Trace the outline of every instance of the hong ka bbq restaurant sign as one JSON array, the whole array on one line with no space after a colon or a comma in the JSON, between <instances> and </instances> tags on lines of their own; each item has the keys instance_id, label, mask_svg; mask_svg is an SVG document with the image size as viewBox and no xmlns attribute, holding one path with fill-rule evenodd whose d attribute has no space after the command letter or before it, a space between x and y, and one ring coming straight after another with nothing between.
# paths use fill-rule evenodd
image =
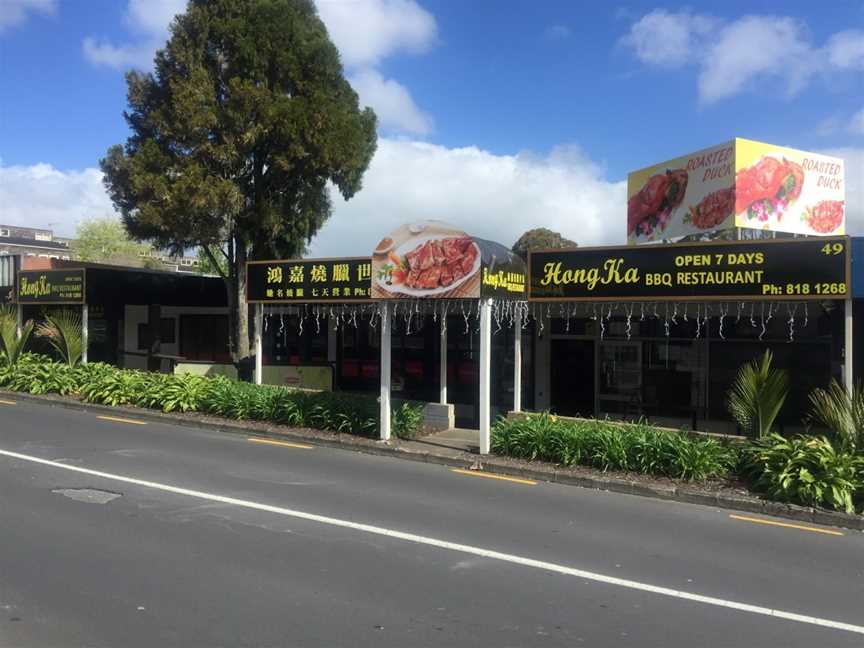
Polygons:
<instances>
[{"instance_id":1,"label":"hong ka bbq restaurant sign","mask_svg":"<svg viewBox=\"0 0 864 648\"><path fill-rule=\"evenodd\" d=\"M778 299L846 299L850 293L850 246L848 237L830 237L821 239L771 240L744 242L718 242L636 247L585 248L531 252L529 256L530 278L529 301L612 301L697 300L710 301Z\"/></svg>"},{"instance_id":2,"label":"hong ka bbq restaurant sign","mask_svg":"<svg viewBox=\"0 0 864 648\"><path fill-rule=\"evenodd\" d=\"M629 244L638 244L736 228L743 228L794 233L812 236L843 235L845 225L844 168L842 159L737 138L729 142L644 168L628 175L628 204L627 239Z\"/></svg>"},{"instance_id":3,"label":"hong ka bbq restaurant sign","mask_svg":"<svg viewBox=\"0 0 864 648\"><path fill-rule=\"evenodd\" d=\"M56 270L18 271L17 302L21 304L37 304L42 305L83 304L85 300L85 269L65 269Z\"/></svg>"}]
</instances>

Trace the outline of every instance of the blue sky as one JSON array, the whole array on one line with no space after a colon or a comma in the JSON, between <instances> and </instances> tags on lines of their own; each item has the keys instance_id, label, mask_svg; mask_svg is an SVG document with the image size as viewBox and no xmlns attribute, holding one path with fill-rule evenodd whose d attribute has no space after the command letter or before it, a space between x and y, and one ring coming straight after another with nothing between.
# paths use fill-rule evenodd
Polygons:
<instances>
[{"instance_id":1,"label":"blue sky","mask_svg":"<svg viewBox=\"0 0 864 648\"><path fill-rule=\"evenodd\" d=\"M363 254L389 228L418 217L440 217L506 243L530 226L551 226L584 243L623 243L626 172L738 136L842 155L846 160L852 233L864 234L864 2L623 3L619 4L515 0L318 0L317 4L362 101L373 106L381 118L379 151L367 175L364 190L348 204L337 201L334 216L313 244L314 253ZM183 0L1 0L0 11L0 222L50 224L67 235L81 219L112 212L99 182L98 161L108 146L126 139L124 69L147 66Z\"/></svg>"}]
</instances>

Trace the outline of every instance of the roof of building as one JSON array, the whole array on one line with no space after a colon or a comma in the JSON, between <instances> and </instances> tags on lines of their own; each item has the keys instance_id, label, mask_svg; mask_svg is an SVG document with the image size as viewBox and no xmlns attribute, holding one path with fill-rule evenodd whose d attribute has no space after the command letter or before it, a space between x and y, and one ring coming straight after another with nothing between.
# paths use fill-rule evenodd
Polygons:
<instances>
[{"instance_id":1,"label":"roof of building","mask_svg":"<svg viewBox=\"0 0 864 648\"><path fill-rule=\"evenodd\" d=\"M68 251L69 247L66 244L54 241L43 241L21 237L5 237L0 238L0 244L33 248L37 248Z\"/></svg>"}]
</instances>

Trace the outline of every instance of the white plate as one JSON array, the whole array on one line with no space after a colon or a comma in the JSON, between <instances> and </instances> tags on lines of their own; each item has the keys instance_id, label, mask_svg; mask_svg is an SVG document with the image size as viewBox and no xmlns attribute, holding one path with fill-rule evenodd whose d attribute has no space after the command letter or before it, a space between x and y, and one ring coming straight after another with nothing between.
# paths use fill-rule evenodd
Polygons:
<instances>
[{"instance_id":1,"label":"white plate","mask_svg":"<svg viewBox=\"0 0 864 648\"><path fill-rule=\"evenodd\" d=\"M460 286L478 272L482 261L481 254L476 242L472 241L471 245L475 247L476 253L475 261L471 270L462 277L448 286L440 286L434 289L415 289L402 284L396 284L388 285L384 279L375 277L376 284L383 290L392 294L402 294L414 297L432 297L449 292ZM429 235L424 237L415 237L399 246L394 252L401 260L408 253L430 240L442 240L454 238L461 238L457 235Z\"/></svg>"}]
</instances>

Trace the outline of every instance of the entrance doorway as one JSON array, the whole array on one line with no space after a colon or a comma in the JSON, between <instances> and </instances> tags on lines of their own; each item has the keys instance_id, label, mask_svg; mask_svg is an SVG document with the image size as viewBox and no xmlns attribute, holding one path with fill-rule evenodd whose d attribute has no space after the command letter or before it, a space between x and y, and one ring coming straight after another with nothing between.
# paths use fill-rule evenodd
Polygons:
<instances>
[{"instance_id":1,"label":"entrance doorway","mask_svg":"<svg viewBox=\"0 0 864 648\"><path fill-rule=\"evenodd\" d=\"M578 339L551 339L551 402L553 411L558 414L568 416L593 416L595 407L595 366L594 341Z\"/></svg>"}]
</instances>

